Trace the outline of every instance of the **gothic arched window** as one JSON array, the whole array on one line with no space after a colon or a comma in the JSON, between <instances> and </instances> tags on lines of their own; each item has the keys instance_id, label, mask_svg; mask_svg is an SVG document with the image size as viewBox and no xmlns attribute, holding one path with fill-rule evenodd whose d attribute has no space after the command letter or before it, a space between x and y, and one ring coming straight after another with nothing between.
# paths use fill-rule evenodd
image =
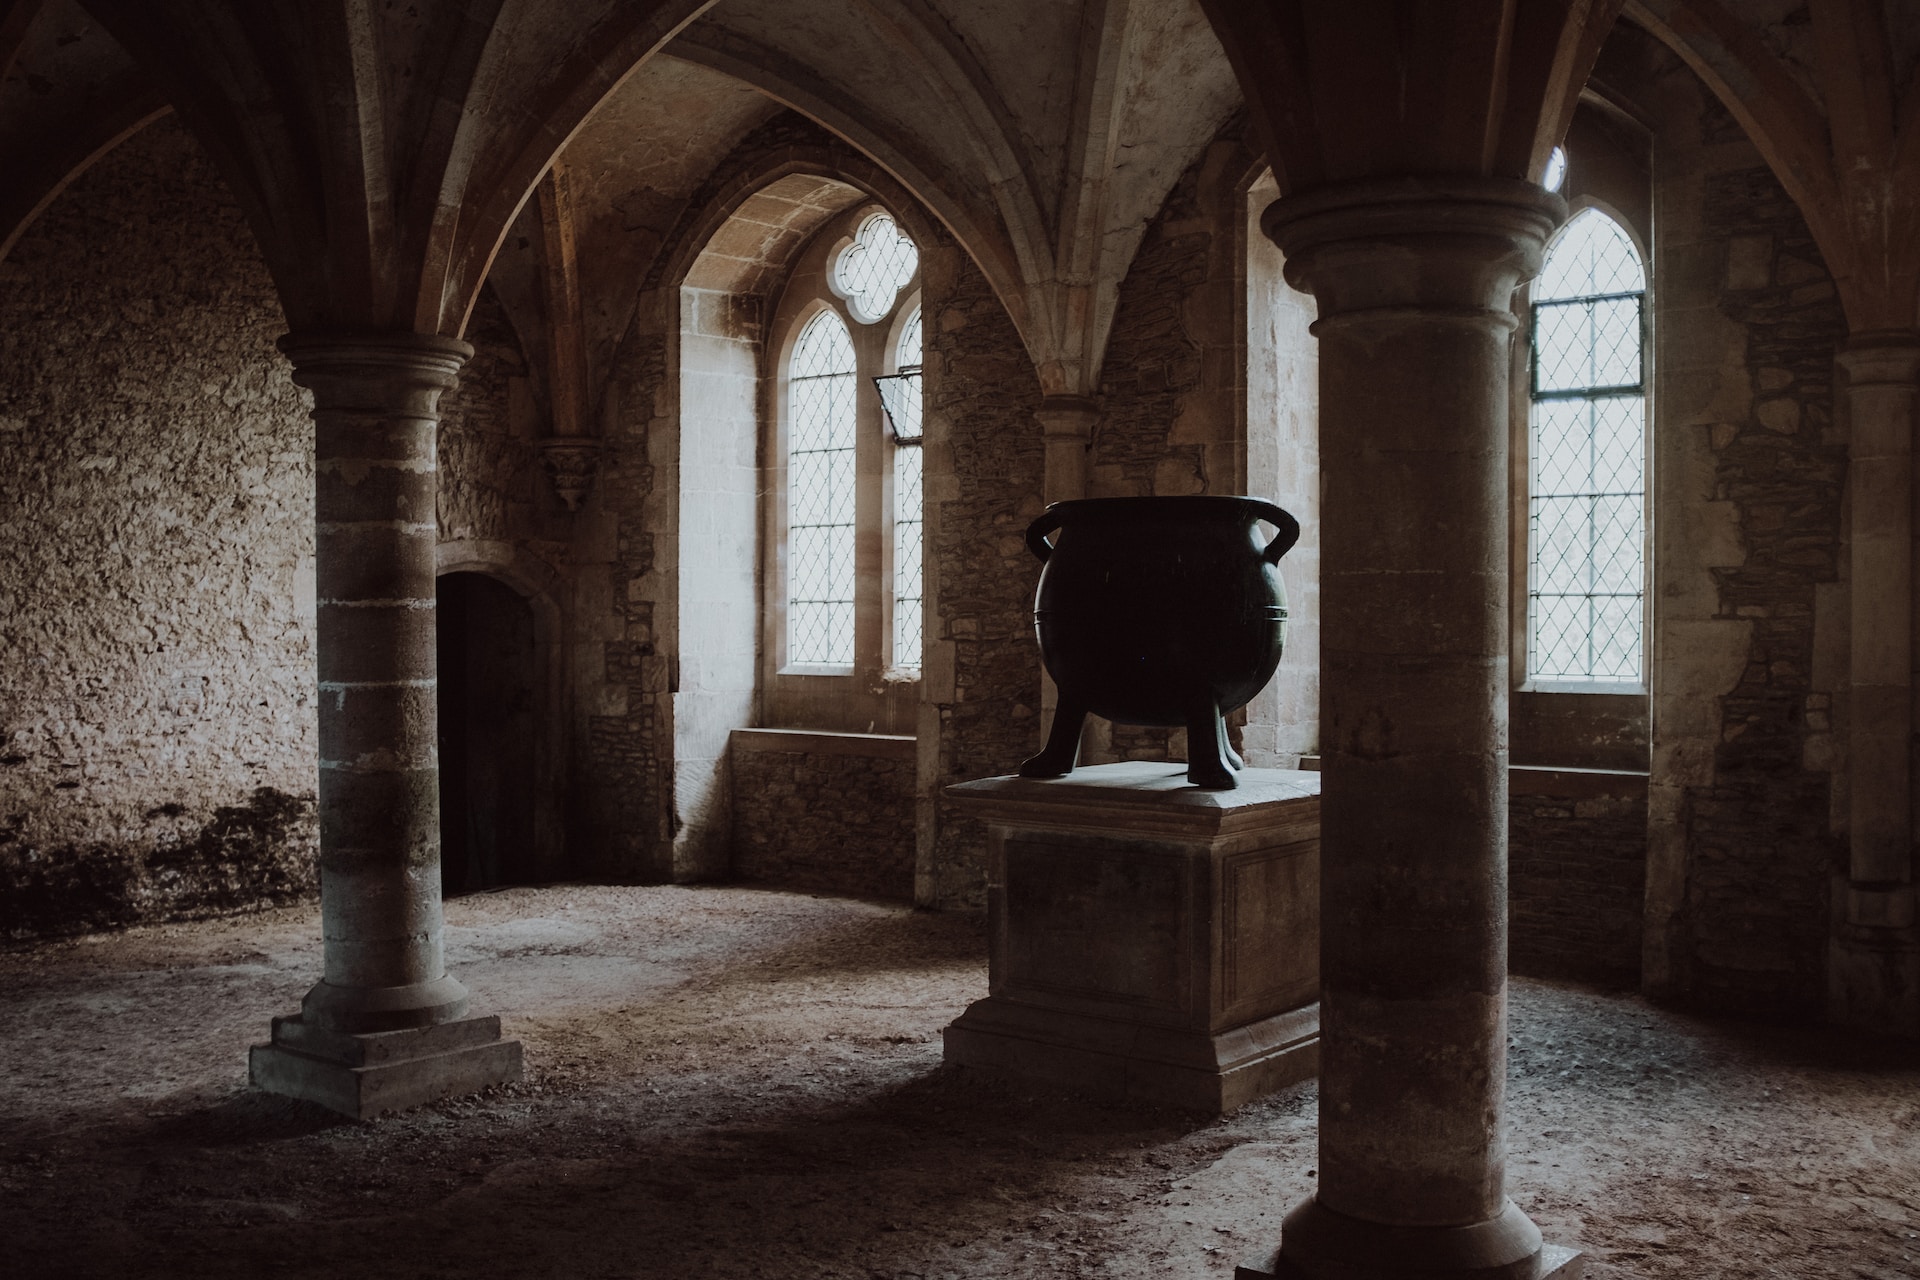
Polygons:
<instances>
[{"instance_id":1,"label":"gothic arched window","mask_svg":"<svg viewBox=\"0 0 1920 1280\"><path fill-rule=\"evenodd\" d=\"M1640 685L1643 678L1645 574L1645 273L1639 253L1620 223L1590 207L1571 219L1553 241L1532 292L1527 677L1531 683Z\"/></svg>"},{"instance_id":2,"label":"gothic arched window","mask_svg":"<svg viewBox=\"0 0 1920 1280\"><path fill-rule=\"evenodd\" d=\"M892 579L889 663L897 672L917 671L921 665L924 628L923 551L922 312L916 305L904 322L893 353L893 373L876 379L888 423L892 449L891 488L892 544Z\"/></svg>"},{"instance_id":3,"label":"gothic arched window","mask_svg":"<svg viewBox=\"0 0 1920 1280\"><path fill-rule=\"evenodd\" d=\"M918 676L922 649L921 428L919 249L889 213L867 205L829 223L790 276L775 329L790 335L781 369L778 500L770 532L776 570L769 585L769 722L859 730L878 724L910 727L914 705L906 682Z\"/></svg>"},{"instance_id":4,"label":"gothic arched window","mask_svg":"<svg viewBox=\"0 0 1920 1280\"><path fill-rule=\"evenodd\" d=\"M856 355L846 326L834 311L821 310L807 323L793 349L788 379L790 406L787 460L788 499L787 560L787 660L790 665L851 666L855 659Z\"/></svg>"}]
</instances>

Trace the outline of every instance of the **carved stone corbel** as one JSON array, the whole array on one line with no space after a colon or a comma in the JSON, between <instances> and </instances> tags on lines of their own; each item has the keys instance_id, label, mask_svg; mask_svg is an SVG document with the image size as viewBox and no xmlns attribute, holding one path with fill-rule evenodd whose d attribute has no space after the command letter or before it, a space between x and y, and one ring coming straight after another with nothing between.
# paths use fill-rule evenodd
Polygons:
<instances>
[{"instance_id":1,"label":"carved stone corbel","mask_svg":"<svg viewBox=\"0 0 1920 1280\"><path fill-rule=\"evenodd\" d=\"M584 437L555 437L538 441L538 448L555 491L570 512L576 511L589 490L598 468L601 447L598 441Z\"/></svg>"}]
</instances>

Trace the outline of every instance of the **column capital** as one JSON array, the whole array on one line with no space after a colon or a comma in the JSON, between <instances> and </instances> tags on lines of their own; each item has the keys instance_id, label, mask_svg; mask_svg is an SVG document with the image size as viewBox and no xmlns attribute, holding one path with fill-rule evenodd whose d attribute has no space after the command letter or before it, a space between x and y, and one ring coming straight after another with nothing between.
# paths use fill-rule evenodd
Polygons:
<instances>
[{"instance_id":1,"label":"column capital","mask_svg":"<svg viewBox=\"0 0 1920 1280\"><path fill-rule=\"evenodd\" d=\"M293 365L293 382L315 392L317 408L421 416L433 414L438 395L457 385L459 371L473 354L473 346L461 340L432 334L371 331L303 331L284 335L277 344Z\"/></svg>"},{"instance_id":2,"label":"column capital","mask_svg":"<svg viewBox=\"0 0 1920 1280\"><path fill-rule=\"evenodd\" d=\"M1835 360L1846 372L1851 385L1901 385L1910 387L1920 381L1920 329L1883 329L1851 333L1836 353Z\"/></svg>"},{"instance_id":3,"label":"column capital","mask_svg":"<svg viewBox=\"0 0 1920 1280\"><path fill-rule=\"evenodd\" d=\"M1457 316L1509 324L1512 291L1538 271L1547 240L1566 215L1565 201L1534 184L1514 179L1435 175L1338 184L1279 199L1262 216L1262 228L1287 257L1285 276L1294 287L1315 294L1322 324L1346 319Z\"/></svg>"},{"instance_id":4,"label":"column capital","mask_svg":"<svg viewBox=\"0 0 1920 1280\"><path fill-rule=\"evenodd\" d=\"M1094 399L1078 396L1047 396L1034 412L1034 417L1040 424L1047 439L1070 437L1084 442L1088 439L1099 416L1099 409Z\"/></svg>"}]
</instances>

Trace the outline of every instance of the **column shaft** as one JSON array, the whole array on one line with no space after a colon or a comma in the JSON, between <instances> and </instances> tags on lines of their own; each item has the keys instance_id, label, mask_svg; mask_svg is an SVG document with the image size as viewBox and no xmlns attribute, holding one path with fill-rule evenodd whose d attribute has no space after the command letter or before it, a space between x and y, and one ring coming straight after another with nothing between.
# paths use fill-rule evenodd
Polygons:
<instances>
[{"instance_id":1,"label":"column shaft","mask_svg":"<svg viewBox=\"0 0 1920 1280\"><path fill-rule=\"evenodd\" d=\"M465 990L446 973L443 959L435 695L435 441L438 396L453 385L470 348L455 340L415 335L334 338L293 335L281 344L295 364L295 381L315 392L317 504L316 571L320 763L319 780L324 976L302 1005L308 1021L340 1031L358 1032L435 1024L464 1014Z\"/></svg>"},{"instance_id":2,"label":"column shaft","mask_svg":"<svg viewBox=\"0 0 1920 1280\"><path fill-rule=\"evenodd\" d=\"M1044 454L1043 497L1048 504L1088 497L1090 439L1098 418L1098 409L1092 400L1074 396L1048 396L1034 415L1043 430ZM1053 679L1043 669L1041 675L1041 710L1038 742L1043 743L1049 738L1058 703L1058 691ZM1103 749L1110 729L1105 722L1090 717L1082 736L1081 755L1084 760L1090 752Z\"/></svg>"},{"instance_id":3,"label":"column shaft","mask_svg":"<svg viewBox=\"0 0 1920 1280\"><path fill-rule=\"evenodd\" d=\"M1320 355L1322 799L1322 1059L1318 1196L1287 1218L1280 1254L1302 1276L1423 1274L1532 1275L1541 1251L1539 1232L1505 1198L1502 1105L1505 1079L1507 728L1509 614L1507 445L1513 288L1533 273L1564 205L1531 184L1489 179L1412 179L1328 189L1281 200L1268 210L1264 226L1286 254L1289 281L1317 296Z\"/></svg>"}]
</instances>

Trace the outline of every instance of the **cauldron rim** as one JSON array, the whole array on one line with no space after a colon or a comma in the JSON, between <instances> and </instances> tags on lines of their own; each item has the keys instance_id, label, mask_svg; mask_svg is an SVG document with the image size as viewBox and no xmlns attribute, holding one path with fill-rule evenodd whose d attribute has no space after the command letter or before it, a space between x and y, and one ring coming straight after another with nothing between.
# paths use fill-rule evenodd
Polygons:
<instances>
[{"instance_id":1,"label":"cauldron rim","mask_svg":"<svg viewBox=\"0 0 1920 1280\"><path fill-rule=\"evenodd\" d=\"M1250 508L1268 505L1265 500L1243 495L1144 495L1136 496L1071 499L1048 504L1047 511L1097 520L1133 517L1152 512L1188 518L1204 513L1220 518L1226 517L1260 519Z\"/></svg>"}]
</instances>

